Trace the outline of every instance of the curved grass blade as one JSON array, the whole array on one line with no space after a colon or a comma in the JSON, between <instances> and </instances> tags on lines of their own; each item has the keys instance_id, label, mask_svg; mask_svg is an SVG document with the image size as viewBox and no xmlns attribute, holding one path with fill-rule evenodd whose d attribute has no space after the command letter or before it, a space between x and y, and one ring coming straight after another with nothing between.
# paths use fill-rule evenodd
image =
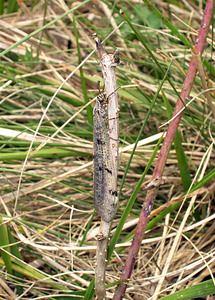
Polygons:
<instances>
[{"instance_id":1,"label":"curved grass blade","mask_svg":"<svg viewBox=\"0 0 215 300\"><path fill-rule=\"evenodd\" d=\"M8 226L5 224L3 222L2 216L0 216L0 253L4 262L6 268L8 273L11 274L12 274L12 269L13 271L11 260L10 252L10 248L9 244L10 244L9 240L8 231Z\"/></svg>"},{"instance_id":2,"label":"curved grass blade","mask_svg":"<svg viewBox=\"0 0 215 300\"><path fill-rule=\"evenodd\" d=\"M163 68L155 56L150 48L150 47L147 40L146 39L141 33L138 29L137 30L133 24L132 24L131 20L128 16L128 15L123 12L122 15L124 19L127 23L129 26L133 31L138 39L147 51L152 59L163 75L163 77L165 73ZM167 75L167 79L169 83L173 89L176 95L180 98L180 96L171 79Z\"/></svg>"},{"instance_id":3,"label":"curved grass blade","mask_svg":"<svg viewBox=\"0 0 215 300\"><path fill-rule=\"evenodd\" d=\"M93 278L90 283L87 289L86 290L84 297L84 300L89 300L93 299L94 295L95 283L95 279Z\"/></svg>"},{"instance_id":4,"label":"curved grass blade","mask_svg":"<svg viewBox=\"0 0 215 300\"><path fill-rule=\"evenodd\" d=\"M13 236L11 232L11 230L8 231L9 241L11 246L10 247L12 255L18 258L18 259L22 260L22 256L19 250L19 248L17 242ZM15 290L16 294L21 295L23 292L23 287L21 283L21 279L23 278L22 274L18 273L20 272L13 271L13 274L16 278L16 282L17 282L15 286Z\"/></svg>"},{"instance_id":5,"label":"curved grass blade","mask_svg":"<svg viewBox=\"0 0 215 300\"><path fill-rule=\"evenodd\" d=\"M121 194L128 171L133 157L139 140L141 136L147 122L152 112L154 106L158 97L162 87L166 79L172 63L170 63L162 80L154 97L153 98L152 102L145 118L143 122L137 137L135 143L134 147L130 156L123 175L122 181L120 186L119 195L119 199Z\"/></svg>"},{"instance_id":6,"label":"curved grass blade","mask_svg":"<svg viewBox=\"0 0 215 300\"><path fill-rule=\"evenodd\" d=\"M66 149L58 148L52 147L54 148L44 149L40 150L36 152L32 151L32 152L29 157L40 158L49 158L51 159L59 157L81 156L87 157L92 156L92 155L85 152L78 151ZM2 161L21 160L25 159L26 155L27 155L28 151L18 151L20 152L2 153L0 155L0 160Z\"/></svg>"},{"instance_id":7,"label":"curved grass blade","mask_svg":"<svg viewBox=\"0 0 215 300\"><path fill-rule=\"evenodd\" d=\"M143 182L147 173L151 166L154 160L159 149L159 147L163 139L162 137L161 137L158 142L146 167L141 177L136 185L132 194L130 198L124 211L114 234L110 242L110 244L108 250L108 256L107 254L108 259L110 259L117 241L119 238L122 231L123 226L131 210L139 192L141 188Z\"/></svg>"},{"instance_id":8,"label":"curved grass blade","mask_svg":"<svg viewBox=\"0 0 215 300\"><path fill-rule=\"evenodd\" d=\"M186 37L181 33L179 31L176 26L174 26L172 22L171 22L153 5L152 1L146 0L143 1L145 2L149 9L150 9L155 13L158 18L160 18L165 25L169 28L174 36L178 37L178 38L182 43L190 48L192 48L192 45Z\"/></svg>"},{"instance_id":9,"label":"curved grass blade","mask_svg":"<svg viewBox=\"0 0 215 300\"><path fill-rule=\"evenodd\" d=\"M161 222L166 215L172 212L177 210L177 209L181 204L181 202L173 204L172 205L162 211L147 224L146 230L150 230L154 228L157 224ZM203 177L200 181L193 185L192 189L190 190L190 194L191 193L197 190L202 187L211 180L215 178L215 169L214 169L211 171ZM188 197L187 201L189 199Z\"/></svg>"},{"instance_id":10,"label":"curved grass blade","mask_svg":"<svg viewBox=\"0 0 215 300\"><path fill-rule=\"evenodd\" d=\"M45 283L50 286L59 290L63 290L68 291L68 287L64 286L63 285L52 280L49 275L35 268L21 260L13 256L11 260L12 262L12 269L17 272L27 277L32 278ZM0 258L0 266L4 265L4 263L3 259Z\"/></svg>"},{"instance_id":11,"label":"curved grass blade","mask_svg":"<svg viewBox=\"0 0 215 300\"><path fill-rule=\"evenodd\" d=\"M178 166L180 171L181 178L184 190L185 192L190 187L191 183L191 174L190 176L189 168L186 155L183 148L182 143L182 139L181 134L179 130L177 130L174 140L174 145L178 162ZM164 93L162 93L164 101L167 111L167 117L170 118L171 118L173 110L167 98Z\"/></svg>"},{"instance_id":12,"label":"curved grass blade","mask_svg":"<svg viewBox=\"0 0 215 300\"><path fill-rule=\"evenodd\" d=\"M199 284L176 292L172 294L161 298L160 300L183 300L196 299L200 297L204 297L210 295L215 294L215 286L213 280L208 280Z\"/></svg>"}]
</instances>

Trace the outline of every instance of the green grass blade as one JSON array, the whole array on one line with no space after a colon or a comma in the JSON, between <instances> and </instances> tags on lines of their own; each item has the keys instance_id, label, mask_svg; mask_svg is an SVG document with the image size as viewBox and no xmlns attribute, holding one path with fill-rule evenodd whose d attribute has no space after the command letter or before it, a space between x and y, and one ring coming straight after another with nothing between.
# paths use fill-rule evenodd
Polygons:
<instances>
[{"instance_id":1,"label":"green grass blade","mask_svg":"<svg viewBox=\"0 0 215 300\"><path fill-rule=\"evenodd\" d=\"M181 178L184 190L187 191L191 184L191 176L189 170L189 168L186 155L183 148L182 143L182 139L181 134L177 129L176 135L174 139L174 145L178 162L178 166L180 171ZM170 118L171 118L173 111L171 106L167 98L163 92L163 97L164 101L167 111L167 117Z\"/></svg>"},{"instance_id":2,"label":"green grass blade","mask_svg":"<svg viewBox=\"0 0 215 300\"><path fill-rule=\"evenodd\" d=\"M215 294L215 286L213 280L208 280L201 283L191 287L176 292L172 294L161 298L160 300L184 300L195 299L199 297L206 297L206 296Z\"/></svg>"},{"instance_id":3,"label":"green grass blade","mask_svg":"<svg viewBox=\"0 0 215 300\"><path fill-rule=\"evenodd\" d=\"M8 231L9 241L11 246L10 247L12 255L21 260L22 260L22 257L17 243L11 232L12 231ZM13 274L16 278L17 283L15 289L16 293L19 295L23 293L23 288L21 284L21 281L19 279L23 278L22 274L19 273L15 271L14 270ZM20 284L18 283L20 282Z\"/></svg>"},{"instance_id":4,"label":"green grass blade","mask_svg":"<svg viewBox=\"0 0 215 300\"><path fill-rule=\"evenodd\" d=\"M10 241L11 247L10 245L11 252L13 255L19 259L22 259L22 256L20 252L18 247L17 242L14 238L10 231L8 231L9 243Z\"/></svg>"},{"instance_id":5,"label":"green grass blade","mask_svg":"<svg viewBox=\"0 0 215 300\"><path fill-rule=\"evenodd\" d=\"M174 145L176 152L176 156L178 161L178 165L180 172L182 182L184 190L187 191L191 184L191 176L189 170L188 162L187 161L187 157L184 151L182 144L182 139L181 134L178 130L174 139Z\"/></svg>"},{"instance_id":6,"label":"green grass blade","mask_svg":"<svg viewBox=\"0 0 215 300\"><path fill-rule=\"evenodd\" d=\"M17 11L19 7L16 0L8 0L7 9L7 13L12 13Z\"/></svg>"},{"instance_id":7,"label":"green grass blade","mask_svg":"<svg viewBox=\"0 0 215 300\"><path fill-rule=\"evenodd\" d=\"M12 262L12 269L21 274L27 277L42 281L43 282L52 287L56 288L60 290L68 290L68 288L52 280L49 275L44 272L43 272L20 260L13 256L11 260ZM3 259L0 258L0 266L4 265L4 263Z\"/></svg>"},{"instance_id":8,"label":"green grass blade","mask_svg":"<svg viewBox=\"0 0 215 300\"><path fill-rule=\"evenodd\" d=\"M153 98L152 102L145 118L143 122L137 137L135 143L134 147L130 156L124 172L120 187L119 194L119 199L124 185L124 184L129 168L135 152L138 142L142 134L148 120L152 112L154 106L158 97L162 87L165 81L171 66L171 62L162 80L154 97Z\"/></svg>"},{"instance_id":9,"label":"green grass blade","mask_svg":"<svg viewBox=\"0 0 215 300\"><path fill-rule=\"evenodd\" d=\"M88 287L87 288L84 296L84 300L89 300L93 299L94 295L94 289L95 283L95 279L92 279Z\"/></svg>"},{"instance_id":10,"label":"green grass blade","mask_svg":"<svg viewBox=\"0 0 215 300\"><path fill-rule=\"evenodd\" d=\"M191 49L192 49L192 43L187 39L185 35L180 32L176 26L166 18L164 14L163 14L153 5L152 1L146 0L144 0L144 2L148 7L151 11L153 11L156 15L166 26L166 27L170 29L173 35L177 37L183 44ZM208 72L212 75L214 76L215 74L215 70L214 66L210 63L208 61L204 60L203 62L205 67L206 67Z\"/></svg>"},{"instance_id":11,"label":"green grass blade","mask_svg":"<svg viewBox=\"0 0 215 300\"><path fill-rule=\"evenodd\" d=\"M89 157L92 155L85 152L70 150L60 148L56 148L52 147L54 148L44 149L40 150L36 152L32 152L29 156L29 157L40 158L56 158L61 157L78 156L82 156ZM18 152L4 153L0 153L0 160L3 161L20 160L24 160L28 152L29 151L16 151Z\"/></svg>"},{"instance_id":12,"label":"green grass blade","mask_svg":"<svg viewBox=\"0 0 215 300\"><path fill-rule=\"evenodd\" d=\"M57 17L53 20L47 23L43 26L35 30L31 33L25 36L25 37L13 44L9 47L1 52L0 53L0 57L4 56L5 54L14 49L21 44L28 40L32 37L39 33L45 29L49 28L51 26L68 15L72 12L79 8L83 6L87 3L91 1L92 0L86 0L84 1L83 1L79 4L75 6L74 7L67 11L63 14Z\"/></svg>"},{"instance_id":13,"label":"green grass blade","mask_svg":"<svg viewBox=\"0 0 215 300\"><path fill-rule=\"evenodd\" d=\"M3 224L3 220L1 215L0 217L0 253L1 255L8 273L11 274L12 274L12 266L10 252L10 246L7 246L10 244L9 239L8 232L8 228L6 224Z\"/></svg>"},{"instance_id":14,"label":"green grass blade","mask_svg":"<svg viewBox=\"0 0 215 300\"><path fill-rule=\"evenodd\" d=\"M108 250L108 254L107 256L109 260L113 252L115 246L121 234L122 230L122 229L131 210L133 206L138 194L141 189L141 187L146 175L152 164L159 149L159 147L163 139L161 136L156 146L142 175L135 187L133 192L129 200L128 201L126 208L124 210L122 215L115 232L110 242L110 244Z\"/></svg>"},{"instance_id":15,"label":"green grass blade","mask_svg":"<svg viewBox=\"0 0 215 300\"><path fill-rule=\"evenodd\" d=\"M166 208L162 211L147 224L147 230L150 230L154 228L157 224L161 222L166 215L172 212L176 211L181 204L181 202L179 202L174 204L173 204ZM215 177L215 169L214 169L211 171L203 177L200 181L193 185L192 189L190 191L191 193L197 190L202 187L210 181L214 179Z\"/></svg>"},{"instance_id":16,"label":"green grass blade","mask_svg":"<svg viewBox=\"0 0 215 300\"><path fill-rule=\"evenodd\" d=\"M208 73L210 73L211 76L215 77L215 69L214 65L205 59L203 59L203 63Z\"/></svg>"},{"instance_id":17,"label":"green grass blade","mask_svg":"<svg viewBox=\"0 0 215 300\"><path fill-rule=\"evenodd\" d=\"M163 77L165 73L163 68L156 58L151 49L148 42L138 29L135 28L127 14L126 14L123 12L122 16L129 26L133 31L138 39L142 44L145 48L149 54L151 58L152 58L156 65L159 69L163 75ZM169 83L173 89L175 93L179 98L180 96L173 83L171 79L167 76L167 79Z\"/></svg>"},{"instance_id":18,"label":"green grass blade","mask_svg":"<svg viewBox=\"0 0 215 300\"><path fill-rule=\"evenodd\" d=\"M0 0L0 14L1 16L4 12L4 0Z\"/></svg>"},{"instance_id":19,"label":"green grass blade","mask_svg":"<svg viewBox=\"0 0 215 300\"><path fill-rule=\"evenodd\" d=\"M86 226L85 230L83 234L83 236L79 244L81 246L83 245L86 239L87 235L89 231L92 227L93 221L94 218L96 213L94 212L96 211L94 211L91 216Z\"/></svg>"},{"instance_id":20,"label":"green grass blade","mask_svg":"<svg viewBox=\"0 0 215 300\"><path fill-rule=\"evenodd\" d=\"M190 48L192 48L192 45L186 37L181 33L179 31L176 26L174 26L172 22L171 22L153 5L152 1L146 0L144 0L144 2L148 7L150 9L155 13L157 17L159 17L162 21L171 31L174 36L178 37L178 38L182 43Z\"/></svg>"},{"instance_id":21,"label":"green grass blade","mask_svg":"<svg viewBox=\"0 0 215 300\"><path fill-rule=\"evenodd\" d=\"M198 182L192 187L191 192L193 192L202 187L208 182L213 179L215 178L215 168L213 169L207 174Z\"/></svg>"},{"instance_id":22,"label":"green grass blade","mask_svg":"<svg viewBox=\"0 0 215 300\"><path fill-rule=\"evenodd\" d=\"M84 74L83 67L81 66L79 70L80 72L81 86L84 99L85 103L88 103L89 100L87 90L86 80ZM76 23L76 19L74 16L73 21L73 26L75 34L76 40L77 51L78 57L78 64L81 64L82 61L81 52L79 40L79 34ZM92 108L89 104L86 109L87 113L87 116L88 122L91 126L93 122L93 115Z\"/></svg>"}]
</instances>

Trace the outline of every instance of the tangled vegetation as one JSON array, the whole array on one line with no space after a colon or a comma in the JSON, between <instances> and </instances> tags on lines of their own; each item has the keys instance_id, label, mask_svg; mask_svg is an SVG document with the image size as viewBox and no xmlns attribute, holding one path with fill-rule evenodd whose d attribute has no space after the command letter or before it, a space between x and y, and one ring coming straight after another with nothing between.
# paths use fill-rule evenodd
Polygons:
<instances>
[{"instance_id":1,"label":"tangled vegetation","mask_svg":"<svg viewBox=\"0 0 215 300\"><path fill-rule=\"evenodd\" d=\"M100 220L94 209L93 192L93 109L98 92L98 82L102 82L101 68L95 51L94 32L104 42L107 52L112 53L118 48L122 62L116 69L120 106L120 158L118 182L120 194L119 206L111 228L106 275L107 298L112 299L132 241L146 193L146 187L150 180L166 130L184 81L192 54L192 48L200 26L205 5L204 1L103 1L97 0L73 1L67 0L21 1L0 1L1 94L0 101L0 167L1 171L0 220L0 299L94 299L94 283L96 240ZM213 62L213 26L211 26L203 55L198 64L198 72L165 167L161 185L156 198L133 272L124 299L204 299L215 293L214 280L215 261L214 208L214 192L215 162L214 147L215 117L214 86L215 70Z\"/></svg>"}]
</instances>

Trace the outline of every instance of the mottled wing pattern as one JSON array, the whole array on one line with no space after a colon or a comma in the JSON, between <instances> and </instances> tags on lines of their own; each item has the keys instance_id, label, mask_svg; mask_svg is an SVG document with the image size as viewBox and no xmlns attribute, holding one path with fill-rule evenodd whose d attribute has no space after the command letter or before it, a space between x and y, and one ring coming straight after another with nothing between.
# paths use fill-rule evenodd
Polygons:
<instances>
[{"instance_id":1,"label":"mottled wing pattern","mask_svg":"<svg viewBox=\"0 0 215 300\"><path fill-rule=\"evenodd\" d=\"M100 94L97 98L96 104L94 110L94 200L96 209L99 214L104 221L109 222L111 221L114 215L115 211L115 196L112 192L112 182L113 182L111 166L109 140L108 121L107 100L105 94Z\"/></svg>"}]
</instances>

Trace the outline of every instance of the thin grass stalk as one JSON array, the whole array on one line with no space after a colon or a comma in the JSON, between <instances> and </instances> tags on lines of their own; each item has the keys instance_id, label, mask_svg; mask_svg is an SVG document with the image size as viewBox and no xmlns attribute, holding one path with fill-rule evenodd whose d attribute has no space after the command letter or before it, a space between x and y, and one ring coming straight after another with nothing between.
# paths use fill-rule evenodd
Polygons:
<instances>
[{"instance_id":1,"label":"thin grass stalk","mask_svg":"<svg viewBox=\"0 0 215 300\"><path fill-rule=\"evenodd\" d=\"M1 16L4 12L4 0L0 0L0 14Z\"/></svg>"},{"instance_id":2,"label":"thin grass stalk","mask_svg":"<svg viewBox=\"0 0 215 300\"><path fill-rule=\"evenodd\" d=\"M151 211L155 197L156 197L158 189L164 169L169 151L171 147L173 141L182 116L182 112L178 113L183 109L185 103L188 99L197 71L198 65L197 55L201 56L205 46L206 39L210 26L212 18L214 5L213 0L207 0L202 21L200 28L193 51L193 55L192 56L184 83L178 100L173 115L177 115L170 123L168 127L167 133L163 144L152 176L152 180L150 185L151 189L147 193L142 210L141 211L138 223L136 229L134 238L128 254L124 268L120 279L120 283L115 292L113 299L118 300L123 299L127 286L127 281L131 276L135 263L138 252L140 248L146 226L148 222L148 217Z\"/></svg>"},{"instance_id":3,"label":"thin grass stalk","mask_svg":"<svg viewBox=\"0 0 215 300\"><path fill-rule=\"evenodd\" d=\"M147 123L154 107L157 99L162 88L164 83L165 82L172 64L171 62L170 64L164 75L164 76L160 84L156 93L153 98L152 102L148 111L142 123L140 130L136 139L134 147L130 156L124 172L120 187L119 194L119 198L120 200L122 190L124 186L125 180L131 164L138 142L140 139Z\"/></svg>"},{"instance_id":4,"label":"thin grass stalk","mask_svg":"<svg viewBox=\"0 0 215 300\"><path fill-rule=\"evenodd\" d=\"M86 79L84 73L83 67L81 65L79 69L81 84L82 92L85 104L86 103L88 103L89 99L87 91L87 86ZM77 51L78 57L78 63L80 66L82 61L81 53L81 49L79 39L79 33L78 31L76 18L74 16L73 21L73 25L75 34ZM86 107L86 109L88 122L91 126L93 122L92 110L92 108L90 105Z\"/></svg>"},{"instance_id":5,"label":"thin grass stalk","mask_svg":"<svg viewBox=\"0 0 215 300\"><path fill-rule=\"evenodd\" d=\"M32 37L39 33L47 28L51 27L54 24L58 21L62 19L77 9L78 9L83 6L89 2L91 1L89 0L85 0L79 4L71 8L71 9L67 11L63 14L59 16L47 23L43 26L38 28L31 33L27 35L23 38L19 40L10 46L6 49L1 52L0 53L0 57L2 57L10 51L14 49L23 43L28 40Z\"/></svg>"}]
</instances>

